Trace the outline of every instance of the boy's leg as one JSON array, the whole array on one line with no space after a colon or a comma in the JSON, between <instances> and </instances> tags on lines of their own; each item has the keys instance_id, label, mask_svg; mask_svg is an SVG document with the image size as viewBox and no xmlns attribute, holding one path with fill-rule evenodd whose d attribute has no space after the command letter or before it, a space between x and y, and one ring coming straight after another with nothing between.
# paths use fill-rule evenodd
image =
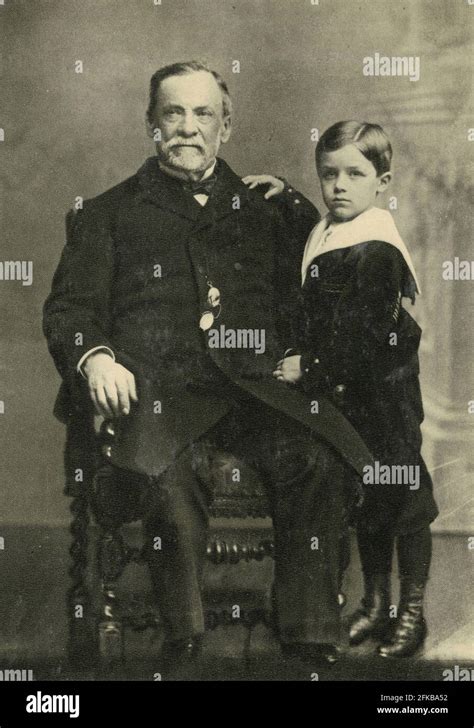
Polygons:
<instances>
[{"instance_id":1,"label":"boy's leg","mask_svg":"<svg viewBox=\"0 0 474 728\"><path fill-rule=\"evenodd\" d=\"M388 531L368 532L359 528L357 532L357 539L364 583L364 594L359 607L349 618L349 642L355 646L370 638L383 638L390 628L390 593L392 560L394 544L394 536Z\"/></svg>"},{"instance_id":2,"label":"boy's leg","mask_svg":"<svg viewBox=\"0 0 474 728\"><path fill-rule=\"evenodd\" d=\"M357 531L357 540L362 570L364 574L390 574L392 569L392 561L395 536L388 531L384 532L381 531L371 532L359 529Z\"/></svg>"},{"instance_id":3,"label":"boy's leg","mask_svg":"<svg viewBox=\"0 0 474 728\"><path fill-rule=\"evenodd\" d=\"M398 536L397 542L400 582L400 601L395 629L389 642L379 648L379 654L384 657L410 657L423 645L427 632L427 627L423 611L424 594L431 561L432 542L429 524L415 532Z\"/></svg>"},{"instance_id":4,"label":"boy's leg","mask_svg":"<svg viewBox=\"0 0 474 728\"><path fill-rule=\"evenodd\" d=\"M413 533L400 535L397 539L397 552L398 558L400 579L411 581L417 583L424 584L428 581L432 552L432 539L429 524Z\"/></svg>"}]
</instances>

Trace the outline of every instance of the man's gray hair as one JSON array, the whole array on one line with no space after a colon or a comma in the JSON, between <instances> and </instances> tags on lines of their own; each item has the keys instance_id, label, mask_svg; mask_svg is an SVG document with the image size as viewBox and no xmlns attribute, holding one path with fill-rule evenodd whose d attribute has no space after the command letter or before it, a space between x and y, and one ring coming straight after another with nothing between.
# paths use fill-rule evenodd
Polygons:
<instances>
[{"instance_id":1,"label":"man's gray hair","mask_svg":"<svg viewBox=\"0 0 474 728\"><path fill-rule=\"evenodd\" d=\"M148 122L153 125L159 87L161 83L168 77L183 75L195 72L204 71L211 74L215 79L222 93L223 109L224 118L232 115L232 104L227 85L219 73L211 69L205 64L198 61L188 61L171 64L163 67L156 71L151 78L150 84L149 105L146 113Z\"/></svg>"}]
</instances>

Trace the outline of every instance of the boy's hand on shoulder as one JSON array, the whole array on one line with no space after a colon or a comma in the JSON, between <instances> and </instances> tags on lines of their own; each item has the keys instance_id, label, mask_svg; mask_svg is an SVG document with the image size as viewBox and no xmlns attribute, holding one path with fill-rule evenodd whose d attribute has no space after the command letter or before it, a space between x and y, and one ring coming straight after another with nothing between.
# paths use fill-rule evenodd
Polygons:
<instances>
[{"instance_id":1,"label":"boy's hand on shoulder","mask_svg":"<svg viewBox=\"0 0 474 728\"><path fill-rule=\"evenodd\" d=\"M301 361L301 355L290 355L277 362L277 367L273 373L273 376L279 381L292 384L296 383L302 378Z\"/></svg>"},{"instance_id":2,"label":"boy's hand on shoulder","mask_svg":"<svg viewBox=\"0 0 474 728\"><path fill-rule=\"evenodd\" d=\"M269 199L274 196L282 193L285 187L284 181L271 175L248 175L242 179L243 183L249 186L249 189L254 189L259 186L267 186L268 188L264 196L265 199Z\"/></svg>"}]
</instances>

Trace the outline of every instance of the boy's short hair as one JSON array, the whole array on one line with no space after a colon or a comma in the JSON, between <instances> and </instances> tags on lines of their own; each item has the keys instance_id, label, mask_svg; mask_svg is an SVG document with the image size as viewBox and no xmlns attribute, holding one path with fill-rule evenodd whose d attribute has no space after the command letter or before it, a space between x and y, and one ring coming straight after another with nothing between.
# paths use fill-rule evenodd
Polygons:
<instances>
[{"instance_id":1,"label":"boy's short hair","mask_svg":"<svg viewBox=\"0 0 474 728\"><path fill-rule=\"evenodd\" d=\"M388 138L381 125L351 120L336 123L327 129L322 135L316 147L316 163L318 167L323 153L335 151L349 144L353 144L374 166L378 176L390 171L393 152Z\"/></svg>"}]
</instances>

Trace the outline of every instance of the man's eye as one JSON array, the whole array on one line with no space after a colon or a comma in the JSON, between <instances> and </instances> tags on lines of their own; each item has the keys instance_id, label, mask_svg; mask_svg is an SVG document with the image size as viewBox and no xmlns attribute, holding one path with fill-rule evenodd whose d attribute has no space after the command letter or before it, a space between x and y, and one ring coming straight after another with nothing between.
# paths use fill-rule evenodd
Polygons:
<instances>
[{"instance_id":1,"label":"man's eye","mask_svg":"<svg viewBox=\"0 0 474 728\"><path fill-rule=\"evenodd\" d=\"M333 172L328 171L323 173L323 179L331 179L335 177L335 173Z\"/></svg>"},{"instance_id":2,"label":"man's eye","mask_svg":"<svg viewBox=\"0 0 474 728\"><path fill-rule=\"evenodd\" d=\"M169 110L165 112L165 117L168 119L175 119L179 118L179 112L176 110Z\"/></svg>"},{"instance_id":3,"label":"man's eye","mask_svg":"<svg viewBox=\"0 0 474 728\"><path fill-rule=\"evenodd\" d=\"M212 112L208 110L202 110L198 111L198 116L201 118L209 118L212 116Z\"/></svg>"},{"instance_id":4,"label":"man's eye","mask_svg":"<svg viewBox=\"0 0 474 728\"><path fill-rule=\"evenodd\" d=\"M360 171L354 170L350 172L350 176L363 176L363 175Z\"/></svg>"}]
</instances>

